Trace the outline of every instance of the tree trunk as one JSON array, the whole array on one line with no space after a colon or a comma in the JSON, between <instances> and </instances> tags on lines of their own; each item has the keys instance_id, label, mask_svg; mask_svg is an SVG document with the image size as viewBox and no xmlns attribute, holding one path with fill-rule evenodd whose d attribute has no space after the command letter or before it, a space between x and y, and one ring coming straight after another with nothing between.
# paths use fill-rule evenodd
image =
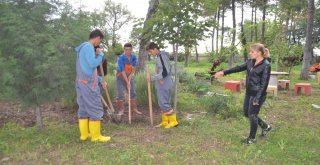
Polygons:
<instances>
[{"instance_id":1,"label":"tree trunk","mask_svg":"<svg viewBox=\"0 0 320 165\"><path fill-rule=\"evenodd\" d=\"M240 36L241 34L241 39L242 47L244 47L243 55L244 59L244 62L246 62L248 58L248 56L246 46L246 37L245 37L246 35L244 33L244 27L243 22L244 18L243 20L244 16L244 1L242 1L241 4L241 32Z\"/></svg>"},{"instance_id":2,"label":"tree trunk","mask_svg":"<svg viewBox=\"0 0 320 165\"><path fill-rule=\"evenodd\" d=\"M43 120L42 119L42 115L41 111L40 106L37 106L36 109L36 122L39 128L42 128L40 129L44 128Z\"/></svg>"},{"instance_id":3,"label":"tree trunk","mask_svg":"<svg viewBox=\"0 0 320 165\"><path fill-rule=\"evenodd\" d=\"M175 51L174 50L175 62L175 78L174 87L175 85L174 92L174 110L177 114L177 104L178 98L177 100L178 96L177 98L178 94L178 88L179 78L177 73L178 71L177 67L179 66L177 66L178 60L178 46L180 45L176 44Z\"/></svg>"},{"instance_id":4,"label":"tree trunk","mask_svg":"<svg viewBox=\"0 0 320 165\"><path fill-rule=\"evenodd\" d=\"M184 66L187 67L188 67L190 54L190 48L186 47L185 47L185 62Z\"/></svg>"},{"instance_id":5,"label":"tree trunk","mask_svg":"<svg viewBox=\"0 0 320 165\"><path fill-rule=\"evenodd\" d=\"M278 8L278 1L276 1L275 7L275 11L274 22L277 22Z\"/></svg>"},{"instance_id":6,"label":"tree trunk","mask_svg":"<svg viewBox=\"0 0 320 165\"><path fill-rule=\"evenodd\" d=\"M242 0L241 5L241 25L240 23L241 27L241 30L243 30L243 24L244 18L243 20L244 16L244 3Z\"/></svg>"},{"instance_id":7,"label":"tree trunk","mask_svg":"<svg viewBox=\"0 0 320 165\"><path fill-rule=\"evenodd\" d=\"M251 29L250 38L250 42L253 42L254 29L252 27L253 27L254 19L254 7L252 7L251 13Z\"/></svg>"},{"instance_id":8,"label":"tree trunk","mask_svg":"<svg viewBox=\"0 0 320 165\"><path fill-rule=\"evenodd\" d=\"M265 30L265 26L266 14L267 0L264 0L263 13L262 22L261 37L261 43L264 44Z\"/></svg>"},{"instance_id":9,"label":"tree trunk","mask_svg":"<svg viewBox=\"0 0 320 165\"><path fill-rule=\"evenodd\" d=\"M224 48L223 47L224 35L224 21L225 13L225 9L223 6L222 11L222 18L221 33L221 39L220 43L221 41L220 46L221 44L220 49Z\"/></svg>"},{"instance_id":10,"label":"tree trunk","mask_svg":"<svg viewBox=\"0 0 320 165\"><path fill-rule=\"evenodd\" d=\"M218 44L219 46L218 42L219 44L219 34L220 20L220 8L218 8L217 13L217 21L216 36L216 54L220 53L219 52L219 49Z\"/></svg>"},{"instance_id":11,"label":"tree trunk","mask_svg":"<svg viewBox=\"0 0 320 165\"><path fill-rule=\"evenodd\" d=\"M199 56L197 47L197 43L196 42L195 47L196 59L196 63L199 63Z\"/></svg>"},{"instance_id":12,"label":"tree trunk","mask_svg":"<svg viewBox=\"0 0 320 165\"><path fill-rule=\"evenodd\" d=\"M292 16L293 26L291 30L292 32L292 39L294 44L296 44L296 24L294 16L293 18Z\"/></svg>"},{"instance_id":13,"label":"tree trunk","mask_svg":"<svg viewBox=\"0 0 320 165\"><path fill-rule=\"evenodd\" d=\"M211 42L212 50L212 54L214 51L214 38L215 34L216 26L213 26L212 29L212 42L211 40L212 44ZM215 13L214 16L214 22L216 22L217 13Z\"/></svg>"},{"instance_id":14,"label":"tree trunk","mask_svg":"<svg viewBox=\"0 0 320 165\"><path fill-rule=\"evenodd\" d=\"M307 22L306 37L306 41L304 49L303 63L301 73L300 75L301 79L307 79L312 55L313 48L312 47L312 39L313 27L314 13L315 7L314 0L308 0L308 11Z\"/></svg>"},{"instance_id":15,"label":"tree trunk","mask_svg":"<svg viewBox=\"0 0 320 165\"><path fill-rule=\"evenodd\" d=\"M258 41L258 33L257 20L257 7L255 7L254 14L254 21L255 35L255 41Z\"/></svg>"},{"instance_id":16,"label":"tree trunk","mask_svg":"<svg viewBox=\"0 0 320 165\"><path fill-rule=\"evenodd\" d=\"M287 14L286 22L285 27L285 31L284 35L285 33L285 38L288 39L289 37L288 38L289 34L289 28L290 14L290 9L288 9Z\"/></svg>"},{"instance_id":17,"label":"tree trunk","mask_svg":"<svg viewBox=\"0 0 320 165\"><path fill-rule=\"evenodd\" d=\"M115 54L114 50L116 45L116 40L115 42L116 38L115 40L116 35L114 29L112 32L112 37L111 50L111 55L114 56Z\"/></svg>"},{"instance_id":18,"label":"tree trunk","mask_svg":"<svg viewBox=\"0 0 320 165\"><path fill-rule=\"evenodd\" d=\"M150 34L152 30L152 28L148 23L152 16L156 11L159 5L159 0L150 0L149 3L148 13L147 13L145 22L144 23L143 31L141 35L141 38L139 42L139 52L138 69L137 67L138 72L142 71L144 70L146 65L145 61L146 61L148 57L148 53L145 49L150 39L150 36L147 34Z\"/></svg>"},{"instance_id":19,"label":"tree trunk","mask_svg":"<svg viewBox=\"0 0 320 165\"><path fill-rule=\"evenodd\" d=\"M231 44L233 48L235 44L236 34L236 24L235 9L235 0L232 0L232 14L233 26L232 33L233 31L232 36L232 42ZM231 56L229 58L229 63L228 61L229 68L233 67L235 53L236 52L232 51Z\"/></svg>"},{"instance_id":20,"label":"tree trunk","mask_svg":"<svg viewBox=\"0 0 320 165\"><path fill-rule=\"evenodd\" d=\"M293 27L294 15L292 11L291 16L290 26L289 33L289 39L288 40L290 44L291 42L291 38L293 34L293 29L294 31Z\"/></svg>"}]
</instances>

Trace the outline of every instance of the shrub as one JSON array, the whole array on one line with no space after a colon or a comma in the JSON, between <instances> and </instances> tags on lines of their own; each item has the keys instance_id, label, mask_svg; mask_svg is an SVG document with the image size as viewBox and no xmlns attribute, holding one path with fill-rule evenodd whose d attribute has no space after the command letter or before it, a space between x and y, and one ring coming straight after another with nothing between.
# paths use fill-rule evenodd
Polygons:
<instances>
[{"instance_id":1,"label":"shrub","mask_svg":"<svg viewBox=\"0 0 320 165\"><path fill-rule=\"evenodd\" d=\"M238 100L233 96L217 96L213 95L215 96L208 96L202 97L202 99L200 101L201 103L204 107L209 113L214 113L224 119L231 118L237 118L241 113L241 108L242 106L238 104L236 100Z\"/></svg>"},{"instance_id":2,"label":"shrub","mask_svg":"<svg viewBox=\"0 0 320 165\"><path fill-rule=\"evenodd\" d=\"M140 105L148 105L148 92L147 85L146 74L145 72L141 72L137 74L136 74L135 78L135 82L137 98L137 104ZM156 91L154 82L151 82L151 94L152 102L153 106L158 105L157 100Z\"/></svg>"}]
</instances>

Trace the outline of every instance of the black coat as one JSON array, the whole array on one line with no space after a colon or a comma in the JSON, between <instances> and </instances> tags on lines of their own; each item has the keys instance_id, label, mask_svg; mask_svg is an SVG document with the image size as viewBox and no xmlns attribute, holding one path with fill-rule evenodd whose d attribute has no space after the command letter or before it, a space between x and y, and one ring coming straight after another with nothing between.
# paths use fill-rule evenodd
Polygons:
<instances>
[{"instance_id":1,"label":"black coat","mask_svg":"<svg viewBox=\"0 0 320 165\"><path fill-rule=\"evenodd\" d=\"M254 67L255 61L256 60L249 59L247 62L239 66L226 70L223 71L225 76L226 75L247 70L246 85L246 94L251 96L255 96L257 100L256 101L260 100L261 97L267 95L266 91L269 83L271 68L271 66L267 59L262 60L260 63L255 66Z\"/></svg>"}]
</instances>

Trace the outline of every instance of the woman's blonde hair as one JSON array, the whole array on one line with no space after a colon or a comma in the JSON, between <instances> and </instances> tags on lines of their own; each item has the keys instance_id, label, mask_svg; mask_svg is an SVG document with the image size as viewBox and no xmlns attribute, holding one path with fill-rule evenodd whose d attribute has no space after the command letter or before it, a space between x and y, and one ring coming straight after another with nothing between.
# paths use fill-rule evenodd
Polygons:
<instances>
[{"instance_id":1,"label":"woman's blonde hair","mask_svg":"<svg viewBox=\"0 0 320 165\"><path fill-rule=\"evenodd\" d=\"M252 44L250 47L250 49L252 49L256 51L261 52L261 53L264 58L268 58L269 56L269 49L265 48L265 46L264 45L259 43L254 43L256 44Z\"/></svg>"}]
</instances>

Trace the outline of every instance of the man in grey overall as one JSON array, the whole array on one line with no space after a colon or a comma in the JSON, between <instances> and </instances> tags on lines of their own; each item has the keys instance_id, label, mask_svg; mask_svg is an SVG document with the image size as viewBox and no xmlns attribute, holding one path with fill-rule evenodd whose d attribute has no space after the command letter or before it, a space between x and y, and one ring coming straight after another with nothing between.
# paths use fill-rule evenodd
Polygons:
<instances>
[{"instance_id":1,"label":"man in grey overall","mask_svg":"<svg viewBox=\"0 0 320 165\"><path fill-rule=\"evenodd\" d=\"M95 30L90 33L89 41L81 44L75 49L77 54L76 67L76 84L77 102L79 106L78 112L80 135L80 140L84 141L91 137L91 141L96 142L94 141L104 142L108 142L111 138L107 136L102 136L100 131L101 129L101 122L103 115L103 108L102 103L100 97L101 95L97 80L101 82L104 89L106 86L106 82L103 80L98 80L97 67L102 63L103 55L99 48L97 57L96 55L94 47L99 45L104 36L100 30Z\"/></svg>"},{"instance_id":2,"label":"man in grey overall","mask_svg":"<svg viewBox=\"0 0 320 165\"><path fill-rule=\"evenodd\" d=\"M156 72L157 74L151 77L151 81L155 81L156 89L158 100L159 107L161 108L162 112L161 116L162 118L162 122L158 125L156 127L172 128L178 125L178 123L176 119L176 114L174 110L171 106L171 91L174 85L173 86L173 81L172 77L170 60L169 61L168 53L159 50L159 49L158 45L152 42L148 45L147 49L151 55L157 56L156 61ZM148 81L150 81L149 78Z\"/></svg>"}]
</instances>

